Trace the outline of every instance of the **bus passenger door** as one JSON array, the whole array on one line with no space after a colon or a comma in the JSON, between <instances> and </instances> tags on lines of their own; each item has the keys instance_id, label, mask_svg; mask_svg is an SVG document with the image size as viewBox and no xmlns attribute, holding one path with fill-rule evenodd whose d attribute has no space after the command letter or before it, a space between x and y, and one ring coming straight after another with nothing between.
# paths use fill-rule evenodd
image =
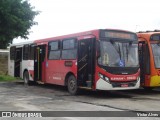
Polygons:
<instances>
[{"instance_id":1,"label":"bus passenger door","mask_svg":"<svg viewBox=\"0 0 160 120\"><path fill-rule=\"evenodd\" d=\"M15 68L14 72L14 76L17 77L22 77L20 76L21 74L22 69L21 71L22 63L21 65L22 59L22 47L20 48L16 48L16 51L15 56L16 54L15 59L15 67L13 68Z\"/></svg>"},{"instance_id":2,"label":"bus passenger door","mask_svg":"<svg viewBox=\"0 0 160 120\"><path fill-rule=\"evenodd\" d=\"M45 79L45 64L46 58L45 60L46 50L46 45L37 45L39 46L35 46L35 53L34 57L35 55L34 60L34 81L42 81L42 83Z\"/></svg>"},{"instance_id":3,"label":"bus passenger door","mask_svg":"<svg viewBox=\"0 0 160 120\"><path fill-rule=\"evenodd\" d=\"M78 86L83 87L93 88L92 87L94 81L95 65L95 38L88 38L86 39L82 39L78 41L78 59L77 61L78 65L77 74Z\"/></svg>"},{"instance_id":4,"label":"bus passenger door","mask_svg":"<svg viewBox=\"0 0 160 120\"><path fill-rule=\"evenodd\" d=\"M149 75L150 73L150 56L149 52L148 43L147 45L144 41L140 41L142 42L139 42L139 59L140 69L141 73L140 71L141 84L145 83L145 75Z\"/></svg>"}]
</instances>

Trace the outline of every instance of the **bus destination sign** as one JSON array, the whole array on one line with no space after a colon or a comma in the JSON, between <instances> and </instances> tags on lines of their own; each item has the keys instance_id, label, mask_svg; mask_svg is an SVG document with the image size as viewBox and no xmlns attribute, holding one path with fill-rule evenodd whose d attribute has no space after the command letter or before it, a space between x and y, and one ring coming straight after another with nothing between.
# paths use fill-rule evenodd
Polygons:
<instances>
[{"instance_id":1,"label":"bus destination sign","mask_svg":"<svg viewBox=\"0 0 160 120\"><path fill-rule=\"evenodd\" d=\"M123 32L113 31L102 31L101 33L101 37L110 38L114 38L127 39L136 40L136 35L132 33Z\"/></svg>"}]
</instances>

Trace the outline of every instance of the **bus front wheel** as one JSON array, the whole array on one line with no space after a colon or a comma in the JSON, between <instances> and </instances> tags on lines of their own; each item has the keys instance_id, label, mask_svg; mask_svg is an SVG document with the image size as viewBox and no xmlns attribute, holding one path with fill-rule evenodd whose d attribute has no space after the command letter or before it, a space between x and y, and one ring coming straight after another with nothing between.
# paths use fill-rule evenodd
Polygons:
<instances>
[{"instance_id":1,"label":"bus front wheel","mask_svg":"<svg viewBox=\"0 0 160 120\"><path fill-rule=\"evenodd\" d=\"M71 74L68 78L68 85L67 83L68 90L71 95L75 95L78 94L78 89L77 82L76 78L72 75Z\"/></svg>"}]
</instances>

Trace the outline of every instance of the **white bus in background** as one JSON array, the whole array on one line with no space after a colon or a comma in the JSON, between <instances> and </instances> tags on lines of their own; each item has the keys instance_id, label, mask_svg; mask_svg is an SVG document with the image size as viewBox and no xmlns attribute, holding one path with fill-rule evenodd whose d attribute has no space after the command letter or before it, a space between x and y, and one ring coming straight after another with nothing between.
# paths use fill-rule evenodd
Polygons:
<instances>
[{"instance_id":1,"label":"white bus in background","mask_svg":"<svg viewBox=\"0 0 160 120\"><path fill-rule=\"evenodd\" d=\"M10 53L8 56L8 74L11 76L23 78L25 71L33 71L34 69L34 57L33 59L34 55L33 56L34 52L34 45L32 41L28 42L26 42L15 44L10 45L9 49ZM30 80L33 80L33 77L29 75L28 76Z\"/></svg>"}]
</instances>

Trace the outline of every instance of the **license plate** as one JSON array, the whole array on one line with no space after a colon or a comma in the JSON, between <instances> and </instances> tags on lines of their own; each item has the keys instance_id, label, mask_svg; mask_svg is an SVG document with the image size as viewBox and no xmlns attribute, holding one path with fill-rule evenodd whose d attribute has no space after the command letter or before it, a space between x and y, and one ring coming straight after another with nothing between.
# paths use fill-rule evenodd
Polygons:
<instances>
[{"instance_id":1,"label":"license plate","mask_svg":"<svg viewBox=\"0 0 160 120\"><path fill-rule=\"evenodd\" d=\"M121 84L121 87L128 87L128 84Z\"/></svg>"}]
</instances>

